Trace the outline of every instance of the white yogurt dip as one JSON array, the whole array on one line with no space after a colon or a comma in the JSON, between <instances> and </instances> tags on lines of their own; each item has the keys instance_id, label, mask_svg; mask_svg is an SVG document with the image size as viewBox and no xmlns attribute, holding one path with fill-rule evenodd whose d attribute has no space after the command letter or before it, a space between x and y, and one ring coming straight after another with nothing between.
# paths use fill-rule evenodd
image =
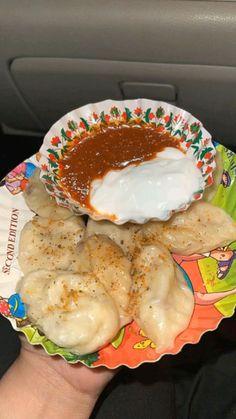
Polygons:
<instances>
[{"instance_id":1,"label":"white yogurt dip","mask_svg":"<svg viewBox=\"0 0 236 419\"><path fill-rule=\"evenodd\" d=\"M195 161L178 149L169 147L157 154L156 158L136 166L132 165L120 170L110 171L101 179L94 180L91 186L90 201L96 212L102 218L112 218L116 224L122 224L128 221L132 221L138 223L143 223L151 219L168 220L173 212L189 206L192 200L193 194L203 189L204 182L200 170L197 169Z\"/></svg>"}]
</instances>

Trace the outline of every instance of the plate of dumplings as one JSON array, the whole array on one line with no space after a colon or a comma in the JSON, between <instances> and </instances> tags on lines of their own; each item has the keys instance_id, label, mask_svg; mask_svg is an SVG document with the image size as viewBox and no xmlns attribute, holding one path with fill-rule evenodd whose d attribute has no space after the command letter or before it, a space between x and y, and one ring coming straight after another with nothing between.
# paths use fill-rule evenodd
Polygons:
<instances>
[{"instance_id":1,"label":"plate of dumplings","mask_svg":"<svg viewBox=\"0 0 236 419\"><path fill-rule=\"evenodd\" d=\"M165 354L177 354L186 343L196 344L205 332L216 329L222 319L233 315L236 303L236 188L235 175L236 155L215 141L216 161L212 185L206 188L201 199L195 201L187 209L174 213L167 221L151 220L142 224L129 222L119 225L109 220L96 220L87 215L74 214L70 208L60 207L53 196L49 195L41 178L40 153L20 164L3 179L0 190L1 205L0 226L0 313L9 319L14 329L24 334L30 344L42 346L49 356L61 356L69 363L81 362L90 367L106 366L111 369L124 365L133 369L146 362L156 362Z\"/></svg>"}]
</instances>

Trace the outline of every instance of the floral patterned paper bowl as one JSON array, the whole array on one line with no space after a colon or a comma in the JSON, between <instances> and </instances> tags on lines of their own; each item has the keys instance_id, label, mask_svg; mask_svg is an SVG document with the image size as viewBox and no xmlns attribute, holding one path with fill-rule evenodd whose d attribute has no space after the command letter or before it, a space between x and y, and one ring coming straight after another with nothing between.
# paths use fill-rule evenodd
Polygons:
<instances>
[{"instance_id":1,"label":"floral patterned paper bowl","mask_svg":"<svg viewBox=\"0 0 236 419\"><path fill-rule=\"evenodd\" d=\"M154 129L159 133L168 133L179 140L182 148L190 158L196 162L196 166L201 172L204 181L202 189L195 191L191 202L185 203L178 210L186 209L193 201L201 199L204 191L204 188L211 185L213 181L212 173L215 167L215 149L211 141L211 136L204 128L201 122L187 112L181 109L167 103L144 99L117 101L108 100L101 102L87 105L72 111L67 114L54 124L46 135L42 146L40 150L41 158L39 163L41 168L41 178L44 183L49 194L55 197L59 205L70 208L76 214L86 213L96 220L106 218L105 216L95 212L91 208L83 207L76 201L71 196L62 184L60 177L60 170L62 167L62 160L67 153L79 142L91 137L101 129L112 127L126 126L131 127L135 126L150 127ZM168 215L171 216L173 211Z\"/></svg>"}]
</instances>

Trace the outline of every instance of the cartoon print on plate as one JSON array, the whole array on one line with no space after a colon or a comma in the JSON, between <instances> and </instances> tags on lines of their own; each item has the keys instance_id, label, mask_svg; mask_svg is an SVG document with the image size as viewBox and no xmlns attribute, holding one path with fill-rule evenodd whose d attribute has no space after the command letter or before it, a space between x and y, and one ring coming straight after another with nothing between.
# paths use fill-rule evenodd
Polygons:
<instances>
[{"instance_id":1,"label":"cartoon print on plate","mask_svg":"<svg viewBox=\"0 0 236 419\"><path fill-rule=\"evenodd\" d=\"M224 279L229 272L233 262L236 258L236 252L228 248L220 249L222 248L218 248L213 250L207 254L196 254L189 256L172 255L176 262L183 270L183 262L196 262L199 270L201 269L198 262L204 259L211 258L215 259L218 264L217 271L216 269L212 272L213 276L213 279L209 279L206 284L210 284L213 287L216 283L216 279L220 280ZM235 295L236 297L236 287L235 287L226 291L216 292L202 292L194 291L195 300L195 304L202 305L212 305L218 302L228 296ZM223 271L220 269L225 268ZM185 270L186 276L187 274Z\"/></svg>"},{"instance_id":2,"label":"cartoon print on plate","mask_svg":"<svg viewBox=\"0 0 236 419\"><path fill-rule=\"evenodd\" d=\"M24 162L20 164L15 168L8 174L6 176L1 182L1 186L5 185L9 192L14 195L18 194L24 190L28 182L29 177L31 176L36 168L36 167L33 163L29 162Z\"/></svg>"},{"instance_id":3,"label":"cartoon print on plate","mask_svg":"<svg viewBox=\"0 0 236 419\"><path fill-rule=\"evenodd\" d=\"M221 184L222 184L224 188L226 188L230 186L231 184L231 178L229 174L226 170L224 170L222 176Z\"/></svg>"},{"instance_id":4,"label":"cartoon print on plate","mask_svg":"<svg viewBox=\"0 0 236 419\"><path fill-rule=\"evenodd\" d=\"M27 318L25 305L22 302L19 294L17 293L12 295L8 298L4 298L0 296L0 314L1 314L9 318L15 318L16 321L18 326L22 326L26 324L26 322Z\"/></svg>"}]
</instances>

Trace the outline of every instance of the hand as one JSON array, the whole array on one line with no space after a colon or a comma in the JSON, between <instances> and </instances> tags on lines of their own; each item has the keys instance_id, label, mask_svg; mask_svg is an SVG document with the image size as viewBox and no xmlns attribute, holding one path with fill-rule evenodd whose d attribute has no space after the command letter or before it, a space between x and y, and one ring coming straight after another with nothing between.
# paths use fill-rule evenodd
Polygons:
<instances>
[{"instance_id":1,"label":"hand","mask_svg":"<svg viewBox=\"0 0 236 419\"><path fill-rule=\"evenodd\" d=\"M80 363L72 365L67 363L61 357L51 357L46 354L42 348L30 346L22 336L22 346L20 356L4 376L0 383L0 402L2 419L27 419L43 417L48 419L53 418L62 419L70 417L70 419L85 418L89 418L97 399L106 385L112 378L116 372L102 367L94 369L90 369ZM11 415L8 416L9 406L12 406Z\"/></svg>"}]
</instances>

